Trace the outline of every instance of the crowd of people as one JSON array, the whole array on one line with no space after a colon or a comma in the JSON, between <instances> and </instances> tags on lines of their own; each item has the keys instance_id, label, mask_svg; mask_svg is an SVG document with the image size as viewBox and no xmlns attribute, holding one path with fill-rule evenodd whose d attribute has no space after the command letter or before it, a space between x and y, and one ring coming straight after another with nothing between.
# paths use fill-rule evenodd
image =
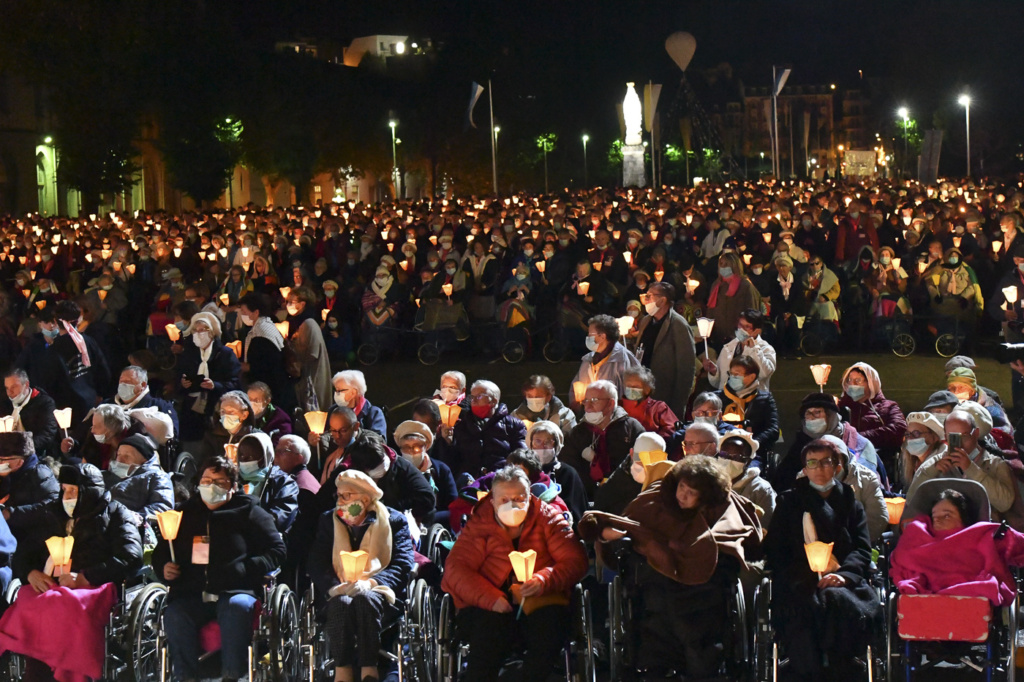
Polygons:
<instances>
[{"instance_id":1,"label":"crowd of people","mask_svg":"<svg viewBox=\"0 0 1024 682\"><path fill-rule=\"evenodd\" d=\"M841 377L841 394L810 393L800 402L798 431L784 434L770 381L780 358L794 355L807 325L861 350L894 319L916 328L962 328L967 350L981 334L1019 342L1024 321L1024 250L1021 183L819 183L762 181L653 191L599 190L564 195L256 209L0 219L0 355L6 394L0 409L0 577L26 584L0 622L0 645L12 649L35 616L61 613L67 599L110 610L111 587L147 574L170 587L164 621L174 673L181 680L198 679L202 625L220 623L222 676L242 678L264 577L275 569L297 590L312 582L324 615L338 681L378 679L382 627L397 619L424 532L436 522L458 534L437 585L452 595L470 651L466 680L493 680L511 646L524 641L526 679L542 679L562 644L574 585L607 578L626 554L643 557L635 575L646 606L636 666L651 675L711 676L721 664L722 604L738 578L748 588L769 568L777 584L779 629L794 680L845 674L882 617L872 584L872 550L890 522L884 498L971 481L981 487L994 519L1024 531L1024 471L1009 401L979 384L971 356L956 355L924 404L900 405L884 396L881 375L867 362L851 362ZM487 352L494 330L517 329L585 351L571 386L556 386L548 376L528 375L511 398L493 381L451 368L432 386L418 386L410 420L389 419L354 360L361 343L401 349L405 335L432 331L445 318L471 321L466 352ZM971 527L980 515L946 489L913 528L919 553L946 535L951 516ZM27 679L61 677L68 662L40 644L28 649ZM803 545L832 541L832 564L819 574L808 567ZM183 512L176 540L162 538L153 516L173 508ZM533 576L518 582L508 555L535 550ZM75 537L69 564L56 566L47 539ZM359 549L369 557L361 575L347 575L338 554ZM1024 364L1016 363L1012 406L1024 405ZM177 468L182 451L198 464L191 479ZM326 412L322 430L312 430L303 413ZM919 575L901 576L910 590L927 591ZM989 552L1012 562L1020 557L1000 545Z\"/></svg>"}]
</instances>

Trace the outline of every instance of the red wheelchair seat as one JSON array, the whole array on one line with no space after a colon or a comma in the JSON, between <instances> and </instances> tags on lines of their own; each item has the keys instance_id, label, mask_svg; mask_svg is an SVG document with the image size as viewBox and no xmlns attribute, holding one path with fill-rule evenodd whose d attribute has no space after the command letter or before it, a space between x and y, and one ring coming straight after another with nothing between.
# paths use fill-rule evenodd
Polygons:
<instances>
[{"instance_id":1,"label":"red wheelchair seat","mask_svg":"<svg viewBox=\"0 0 1024 682\"><path fill-rule=\"evenodd\" d=\"M899 636L904 640L933 641L983 642L987 640L994 609L989 600L983 597L967 597L944 595L900 595L897 604L897 624Z\"/></svg>"},{"instance_id":2,"label":"red wheelchair seat","mask_svg":"<svg viewBox=\"0 0 1024 682\"><path fill-rule=\"evenodd\" d=\"M205 624L199 631L199 640L200 648L203 653L211 653L221 650L221 632L218 621L214 619ZM255 606L252 626L254 631L258 626L260 617L262 610L261 602L257 602Z\"/></svg>"}]
</instances>

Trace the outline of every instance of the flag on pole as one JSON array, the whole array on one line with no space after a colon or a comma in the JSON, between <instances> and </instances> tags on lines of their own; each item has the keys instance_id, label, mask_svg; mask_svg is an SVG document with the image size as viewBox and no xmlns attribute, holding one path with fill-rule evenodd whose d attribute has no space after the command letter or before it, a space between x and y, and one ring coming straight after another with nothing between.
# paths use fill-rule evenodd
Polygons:
<instances>
[{"instance_id":1,"label":"flag on pole","mask_svg":"<svg viewBox=\"0 0 1024 682\"><path fill-rule=\"evenodd\" d=\"M644 99L645 129L649 134L654 126L655 113L660 96L662 85L658 84L648 84L644 86Z\"/></svg>"},{"instance_id":2,"label":"flag on pole","mask_svg":"<svg viewBox=\"0 0 1024 682\"><path fill-rule=\"evenodd\" d=\"M776 73L776 80L774 86L774 93L777 97L781 92L791 72L791 68L784 68Z\"/></svg>"},{"instance_id":3,"label":"flag on pole","mask_svg":"<svg viewBox=\"0 0 1024 682\"><path fill-rule=\"evenodd\" d=\"M468 105L466 116L468 126L475 128L477 127L473 120L473 111L475 106L484 90L484 87L474 81L471 86L471 96Z\"/></svg>"}]
</instances>

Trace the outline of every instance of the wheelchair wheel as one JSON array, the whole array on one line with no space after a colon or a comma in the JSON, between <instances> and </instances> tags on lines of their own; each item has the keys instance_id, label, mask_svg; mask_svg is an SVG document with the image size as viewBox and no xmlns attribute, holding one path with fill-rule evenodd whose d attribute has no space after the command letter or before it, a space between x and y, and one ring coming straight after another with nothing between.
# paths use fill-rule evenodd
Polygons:
<instances>
[{"instance_id":1,"label":"wheelchair wheel","mask_svg":"<svg viewBox=\"0 0 1024 682\"><path fill-rule=\"evenodd\" d=\"M439 361L440 355L440 349L435 345L431 343L424 343L418 348L417 357L422 364L428 366L434 365Z\"/></svg>"},{"instance_id":2,"label":"wheelchair wheel","mask_svg":"<svg viewBox=\"0 0 1024 682\"><path fill-rule=\"evenodd\" d=\"M543 348L542 351L545 360L552 364L558 364L565 358L569 351L568 345L565 341L556 338L548 341Z\"/></svg>"},{"instance_id":3,"label":"wheelchair wheel","mask_svg":"<svg viewBox=\"0 0 1024 682\"><path fill-rule=\"evenodd\" d=\"M189 452L180 452L175 460L172 473L177 480L187 487L190 487L195 480L198 473L198 465L194 457Z\"/></svg>"},{"instance_id":4,"label":"wheelchair wheel","mask_svg":"<svg viewBox=\"0 0 1024 682\"><path fill-rule=\"evenodd\" d=\"M525 358L525 348L519 341L512 340L505 343L502 349L502 356L507 363L512 364L518 364Z\"/></svg>"},{"instance_id":5,"label":"wheelchair wheel","mask_svg":"<svg viewBox=\"0 0 1024 682\"><path fill-rule=\"evenodd\" d=\"M430 527L424 542L422 554L428 558L439 570L443 572L444 563L449 551L441 542L454 542L454 537L450 530L439 524L435 524Z\"/></svg>"},{"instance_id":6,"label":"wheelchair wheel","mask_svg":"<svg viewBox=\"0 0 1024 682\"><path fill-rule=\"evenodd\" d=\"M446 594L442 597L438 620L436 658L436 681L441 682L457 682L459 667L459 643L455 631L455 608L450 595Z\"/></svg>"},{"instance_id":7,"label":"wheelchair wheel","mask_svg":"<svg viewBox=\"0 0 1024 682\"><path fill-rule=\"evenodd\" d=\"M160 674L160 623L167 595L167 588L159 583L149 583L135 598L130 608L128 627L128 647L131 651L133 672L136 682L144 682L158 678Z\"/></svg>"},{"instance_id":8,"label":"wheelchair wheel","mask_svg":"<svg viewBox=\"0 0 1024 682\"><path fill-rule=\"evenodd\" d=\"M909 357L916 349L916 342L913 336L908 333L904 332L895 335L892 339L891 344L891 348L894 354L902 358Z\"/></svg>"},{"instance_id":9,"label":"wheelchair wheel","mask_svg":"<svg viewBox=\"0 0 1024 682\"><path fill-rule=\"evenodd\" d=\"M365 366L371 366L377 363L380 358L380 350L375 344L364 343L357 348L356 355L359 363Z\"/></svg>"},{"instance_id":10,"label":"wheelchair wheel","mask_svg":"<svg viewBox=\"0 0 1024 682\"><path fill-rule=\"evenodd\" d=\"M406 625L410 640L414 679L418 682L434 682L433 662L436 658L437 636L437 623L433 603L432 589L421 578L414 583L411 595L411 602Z\"/></svg>"},{"instance_id":11,"label":"wheelchair wheel","mask_svg":"<svg viewBox=\"0 0 1024 682\"><path fill-rule=\"evenodd\" d=\"M281 682L297 682L301 675L301 654L299 638L300 626L297 607L294 595L288 586L283 584L275 586L270 597L270 653L271 679Z\"/></svg>"},{"instance_id":12,"label":"wheelchair wheel","mask_svg":"<svg viewBox=\"0 0 1024 682\"><path fill-rule=\"evenodd\" d=\"M457 321L454 327L454 332L456 340L460 342L463 342L469 339L471 335L471 325L467 314L464 311Z\"/></svg>"},{"instance_id":13,"label":"wheelchair wheel","mask_svg":"<svg viewBox=\"0 0 1024 682\"><path fill-rule=\"evenodd\" d=\"M572 626L571 661L572 666L571 675L571 682L596 682L596 672L594 654L593 624L590 593L578 584L574 590L573 601Z\"/></svg>"},{"instance_id":14,"label":"wheelchair wheel","mask_svg":"<svg viewBox=\"0 0 1024 682\"><path fill-rule=\"evenodd\" d=\"M814 332L805 332L800 339L800 348L804 355L811 357L820 355L824 349L824 339L818 334Z\"/></svg>"},{"instance_id":15,"label":"wheelchair wheel","mask_svg":"<svg viewBox=\"0 0 1024 682\"><path fill-rule=\"evenodd\" d=\"M948 358L957 354L960 348L960 339L955 335L951 333L946 333L941 335L936 339L935 346L936 351L940 356Z\"/></svg>"},{"instance_id":16,"label":"wheelchair wheel","mask_svg":"<svg viewBox=\"0 0 1024 682\"><path fill-rule=\"evenodd\" d=\"M612 680L624 680L625 666L626 632L627 624L625 623L626 615L623 590L623 582L621 576L616 575L608 587L609 633L609 673Z\"/></svg>"},{"instance_id":17,"label":"wheelchair wheel","mask_svg":"<svg viewBox=\"0 0 1024 682\"><path fill-rule=\"evenodd\" d=\"M19 578L12 578L8 585L4 594L4 599L7 605L12 605L17 597L19 591L23 584Z\"/></svg>"},{"instance_id":18,"label":"wheelchair wheel","mask_svg":"<svg viewBox=\"0 0 1024 682\"><path fill-rule=\"evenodd\" d=\"M764 577L759 585L755 587L753 598L754 622L754 638L751 657L752 679L759 680L769 680L773 678L774 656L774 637L772 628L770 603L771 595L771 586L769 577Z\"/></svg>"},{"instance_id":19,"label":"wheelchair wheel","mask_svg":"<svg viewBox=\"0 0 1024 682\"><path fill-rule=\"evenodd\" d=\"M737 581L728 606L729 614L729 623L725 633L725 644L723 648L725 668L730 679L747 679L749 675L749 643L747 637L747 620L745 600L742 585Z\"/></svg>"}]
</instances>

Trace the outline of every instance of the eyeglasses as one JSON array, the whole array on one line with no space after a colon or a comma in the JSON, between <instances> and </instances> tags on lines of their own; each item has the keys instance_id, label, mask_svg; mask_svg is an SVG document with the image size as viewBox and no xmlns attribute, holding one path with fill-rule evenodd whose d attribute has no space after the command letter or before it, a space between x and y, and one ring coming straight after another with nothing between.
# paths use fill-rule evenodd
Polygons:
<instances>
[{"instance_id":1,"label":"eyeglasses","mask_svg":"<svg viewBox=\"0 0 1024 682\"><path fill-rule=\"evenodd\" d=\"M928 431L919 431L915 430L913 431L907 431L905 435L909 438L921 438L926 436L932 432Z\"/></svg>"},{"instance_id":2,"label":"eyeglasses","mask_svg":"<svg viewBox=\"0 0 1024 682\"><path fill-rule=\"evenodd\" d=\"M475 395L470 398L471 403L487 403L491 402L491 396L485 394L480 395Z\"/></svg>"},{"instance_id":3,"label":"eyeglasses","mask_svg":"<svg viewBox=\"0 0 1024 682\"><path fill-rule=\"evenodd\" d=\"M588 404L595 405L599 403L607 402L608 398L587 398L582 401L583 404Z\"/></svg>"},{"instance_id":4,"label":"eyeglasses","mask_svg":"<svg viewBox=\"0 0 1024 682\"><path fill-rule=\"evenodd\" d=\"M683 446L685 450L690 451L690 450L703 449L709 445L714 443L714 441L692 442L688 442L684 441Z\"/></svg>"},{"instance_id":5,"label":"eyeglasses","mask_svg":"<svg viewBox=\"0 0 1024 682\"><path fill-rule=\"evenodd\" d=\"M693 411L693 417L713 417L717 418L720 414L720 411L704 410Z\"/></svg>"},{"instance_id":6,"label":"eyeglasses","mask_svg":"<svg viewBox=\"0 0 1024 682\"><path fill-rule=\"evenodd\" d=\"M807 459L804 467L808 470L814 470L820 467L825 468L832 468L836 465L832 458L825 458L821 459Z\"/></svg>"},{"instance_id":7,"label":"eyeglasses","mask_svg":"<svg viewBox=\"0 0 1024 682\"><path fill-rule=\"evenodd\" d=\"M213 479L204 477L199 480L199 485L215 485L223 489L230 489L232 485L230 479L222 478Z\"/></svg>"}]
</instances>

